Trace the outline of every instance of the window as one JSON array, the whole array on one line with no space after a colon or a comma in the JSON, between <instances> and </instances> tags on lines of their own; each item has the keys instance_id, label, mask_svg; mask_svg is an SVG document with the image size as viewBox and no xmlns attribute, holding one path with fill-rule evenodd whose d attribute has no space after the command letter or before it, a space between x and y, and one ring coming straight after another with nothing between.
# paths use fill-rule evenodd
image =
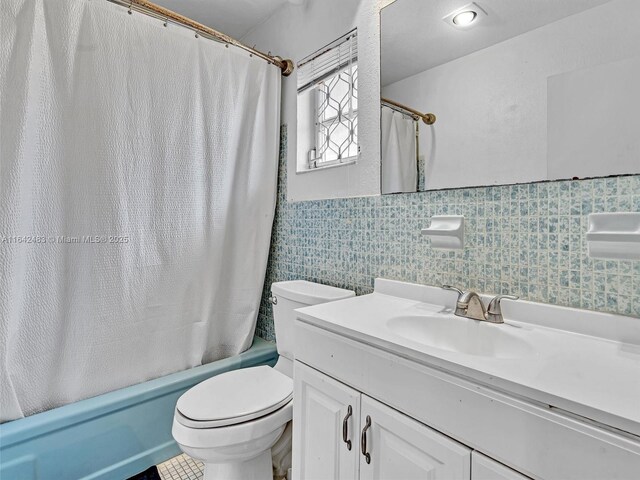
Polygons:
<instances>
[{"instance_id":1,"label":"window","mask_svg":"<svg viewBox=\"0 0 640 480\"><path fill-rule=\"evenodd\" d=\"M314 130L307 135L309 139L305 166L307 170L330 166L354 163L358 155L358 96L357 35L355 30L298 63L298 104L303 116L310 121L302 122L305 127Z\"/></svg>"}]
</instances>

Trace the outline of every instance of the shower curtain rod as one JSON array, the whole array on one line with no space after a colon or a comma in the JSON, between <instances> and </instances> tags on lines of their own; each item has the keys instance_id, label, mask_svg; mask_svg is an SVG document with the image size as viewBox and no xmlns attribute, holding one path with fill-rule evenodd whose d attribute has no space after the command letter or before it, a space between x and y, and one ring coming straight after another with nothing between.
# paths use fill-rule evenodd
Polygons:
<instances>
[{"instance_id":1,"label":"shower curtain rod","mask_svg":"<svg viewBox=\"0 0 640 480\"><path fill-rule=\"evenodd\" d=\"M386 104L397 110L399 110L405 113L409 113L416 117L423 120L425 124L430 125L434 124L436 120L436 116L432 113L423 113L405 105L383 97L381 97L381 102Z\"/></svg>"},{"instance_id":2,"label":"shower curtain rod","mask_svg":"<svg viewBox=\"0 0 640 480\"><path fill-rule=\"evenodd\" d=\"M229 36L189 18L146 0L107 0L113 3L130 8L129 12L135 11L155 17L165 21L165 24L170 21L194 30L198 34L226 44L235 46L244 50L280 68L283 76L288 76L294 71L294 64L292 60L270 55L270 52L267 54L248 46Z\"/></svg>"}]
</instances>

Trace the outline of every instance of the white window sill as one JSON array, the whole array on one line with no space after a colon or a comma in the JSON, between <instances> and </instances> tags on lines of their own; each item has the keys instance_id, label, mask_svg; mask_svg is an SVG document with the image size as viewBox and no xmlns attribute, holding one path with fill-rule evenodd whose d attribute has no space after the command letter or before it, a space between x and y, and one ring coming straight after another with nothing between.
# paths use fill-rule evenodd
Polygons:
<instances>
[{"instance_id":1,"label":"white window sill","mask_svg":"<svg viewBox=\"0 0 640 480\"><path fill-rule=\"evenodd\" d=\"M357 163L358 156L353 156L355 157L350 157L344 160L343 162L314 168L310 168L302 170L297 170L295 174L303 174L335 168L351 165Z\"/></svg>"}]
</instances>

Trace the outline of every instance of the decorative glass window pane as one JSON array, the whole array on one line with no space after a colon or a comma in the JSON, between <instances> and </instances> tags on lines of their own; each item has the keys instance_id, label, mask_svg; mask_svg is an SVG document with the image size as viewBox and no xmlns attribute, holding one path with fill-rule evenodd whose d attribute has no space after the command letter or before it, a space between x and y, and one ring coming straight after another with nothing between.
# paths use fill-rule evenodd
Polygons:
<instances>
[{"instance_id":1,"label":"decorative glass window pane","mask_svg":"<svg viewBox=\"0 0 640 480\"><path fill-rule=\"evenodd\" d=\"M358 79L357 56L357 31L353 30L339 39L298 63L298 111L299 119L298 126L305 125L299 137L309 135L304 143L311 146L306 160L308 169L354 162L358 155Z\"/></svg>"},{"instance_id":2,"label":"decorative glass window pane","mask_svg":"<svg viewBox=\"0 0 640 480\"><path fill-rule=\"evenodd\" d=\"M320 166L326 162L332 162L358 156L357 121L357 64L353 64L336 75L320 82L316 85L317 111L316 133L317 137L316 156L316 166Z\"/></svg>"}]
</instances>

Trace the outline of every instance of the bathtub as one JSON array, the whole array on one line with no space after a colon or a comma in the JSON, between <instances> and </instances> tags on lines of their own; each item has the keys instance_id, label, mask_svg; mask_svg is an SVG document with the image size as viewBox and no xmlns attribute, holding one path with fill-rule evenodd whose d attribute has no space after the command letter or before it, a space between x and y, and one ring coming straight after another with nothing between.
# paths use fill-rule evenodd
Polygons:
<instances>
[{"instance_id":1,"label":"bathtub","mask_svg":"<svg viewBox=\"0 0 640 480\"><path fill-rule=\"evenodd\" d=\"M0 479L5 480L26 480L125 479L181 452L170 434L175 404L180 395L195 384L223 372L258 365L274 365L277 359L277 352L274 344L256 337L250 349L236 356L101 395L0 425Z\"/></svg>"}]
</instances>

